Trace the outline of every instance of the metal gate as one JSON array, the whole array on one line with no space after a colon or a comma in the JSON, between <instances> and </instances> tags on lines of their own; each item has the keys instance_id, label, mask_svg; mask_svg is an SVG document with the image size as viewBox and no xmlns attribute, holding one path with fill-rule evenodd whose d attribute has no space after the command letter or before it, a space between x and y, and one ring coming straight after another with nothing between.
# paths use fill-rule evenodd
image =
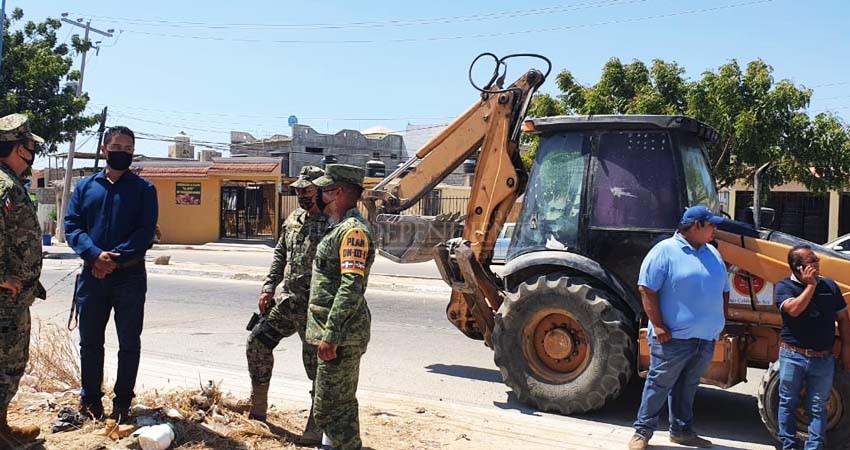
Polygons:
<instances>
[{"instance_id":1,"label":"metal gate","mask_svg":"<svg viewBox=\"0 0 850 450\"><path fill-rule=\"evenodd\" d=\"M773 208L775 212L775 217L772 224L764 224L762 226L797 236L818 244L826 243L828 234L828 225L829 195L825 193L791 192L770 192L767 197L767 201L764 206ZM744 220L746 208L753 204L753 192L736 192L736 220Z\"/></svg>"},{"instance_id":2,"label":"metal gate","mask_svg":"<svg viewBox=\"0 0 850 450\"><path fill-rule=\"evenodd\" d=\"M839 211L838 232L838 236L842 236L846 234L850 233L850 192L841 192L839 198Z\"/></svg>"},{"instance_id":3,"label":"metal gate","mask_svg":"<svg viewBox=\"0 0 850 450\"><path fill-rule=\"evenodd\" d=\"M221 187L221 205L220 238L247 239L258 239L265 240L274 238L274 184L237 183Z\"/></svg>"}]
</instances>

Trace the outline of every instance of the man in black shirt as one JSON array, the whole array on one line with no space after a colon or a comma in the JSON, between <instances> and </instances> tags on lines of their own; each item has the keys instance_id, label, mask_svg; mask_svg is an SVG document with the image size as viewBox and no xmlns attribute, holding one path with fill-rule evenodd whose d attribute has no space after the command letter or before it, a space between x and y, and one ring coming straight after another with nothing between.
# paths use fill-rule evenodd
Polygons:
<instances>
[{"instance_id":1,"label":"man in black shirt","mask_svg":"<svg viewBox=\"0 0 850 450\"><path fill-rule=\"evenodd\" d=\"M841 357L845 369L850 370L850 317L847 305L838 286L832 279L819 277L819 259L809 246L803 245L791 248L787 259L793 275L778 282L774 291L774 299L781 312L783 324L780 337L779 370L780 383L779 390L778 433L783 449L796 449L796 411L800 398L801 389L805 387L808 399L808 412L810 419L806 449L824 449L827 420L827 410L834 370L833 348L835 343L835 323L837 319L842 346Z\"/></svg>"}]
</instances>

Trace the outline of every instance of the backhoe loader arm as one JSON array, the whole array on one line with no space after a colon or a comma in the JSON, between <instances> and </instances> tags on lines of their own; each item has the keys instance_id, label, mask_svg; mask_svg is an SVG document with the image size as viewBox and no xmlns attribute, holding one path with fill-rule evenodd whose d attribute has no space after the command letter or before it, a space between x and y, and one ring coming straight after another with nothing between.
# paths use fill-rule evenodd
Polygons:
<instances>
[{"instance_id":1,"label":"backhoe loader arm","mask_svg":"<svg viewBox=\"0 0 850 450\"><path fill-rule=\"evenodd\" d=\"M526 175L518 154L520 128L533 93L544 82L544 75L533 68L506 89L496 83L481 94L481 99L417 152L416 156L392 173L373 189L365 192L363 196L369 212L369 220L377 226L382 253L399 262L415 262L430 259L433 247L439 242L451 237L457 218L451 218L447 221L431 220L410 216L385 216L399 213L411 207L475 152L480 149L464 225L463 237L468 240L478 261L489 261L494 243L511 207L524 188Z\"/></svg>"}]
</instances>

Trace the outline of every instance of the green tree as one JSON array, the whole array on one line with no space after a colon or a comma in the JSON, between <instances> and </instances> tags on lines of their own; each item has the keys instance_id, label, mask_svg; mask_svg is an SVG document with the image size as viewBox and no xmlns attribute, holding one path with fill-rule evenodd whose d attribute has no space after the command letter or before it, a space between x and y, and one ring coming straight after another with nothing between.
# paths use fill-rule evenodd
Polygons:
<instances>
[{"instance_id":1,"label":"green tree","mask_svg":"<svg viewBox=\"0 0 850 450\"><path fill-rule=\"evenodd\" d=\"M80 132L96 124L100 115L86 115L84 111L89 99L86 93L76 98L74 88L70 86L60 86L64 81L79 81L80 72L72 69L71 49L65 44L58 43L56 32L61 26L60 20L49 18L39 24L32 21L23 22L23 11L17 7L6 21L3 36L2 72L0 72L0 116L15 113L23 113L29 115L32 130L47 140L41 152L55 152L58 144L69 140L72 132ZM84 42L75 35L72 47L78 52L91 46L91 42Z\"/></svg>"},{"instance_id":2,"label":"green tree","mask_svg":"<svg viewBox=\"0 0 850 450\"><path fill-rule=\"evenodd\" d=\"M719 140L707 147L709 159L720 187L728 186L739 180L749 181L757 167L771 160L774 164L765 181L768 187L796 180L816 191L846 187L850 178L850 129L838 118L830 114L820 114L812 118L806 111L813 92L786 80L775 82L772 67L760 60L751 61L743 71L735 60L702 74L700 79L693 81L686 79L684 69L674 62L654 60L649 69L641 60L626 64L613 57L604 67L599 81L590 87L580 84L567 69L556 76L556 84L561 94L554 97L544 94L536 96L529 111L531 117L540 117L558 114L683 114L708 123L719 132Z\"/></svg>"}]
</instances>

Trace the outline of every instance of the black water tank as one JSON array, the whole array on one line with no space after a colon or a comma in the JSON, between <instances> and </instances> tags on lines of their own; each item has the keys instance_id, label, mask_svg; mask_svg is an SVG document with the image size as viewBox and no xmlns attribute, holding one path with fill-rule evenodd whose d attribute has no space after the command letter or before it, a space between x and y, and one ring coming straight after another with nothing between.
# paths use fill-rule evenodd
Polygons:
<instances>
[{"instance_id":1,"label":"black water tank","mask_svg":"<svg viewBox=\"0 0 850 450\"><path fill-rule=\"evenodd\" d=\"M328 164L333 164L337 163L337 158L333 155L328 154L323 156L322 161L323 169L324 167L325 169Z\"/></svg>"},{"instance_id":2,"label":"black water tank","mask_svg":"<svg viewBox=\"0 0 850 450\"><path fill-rule=\"evenodd\" d=\"M366 163L366 176L369 177L382 178L386 176L386 167L385 163L379 160L371 160Z\"/></svg>"},{"instance_id":3,"label":"black water tank","mask_svg":"<svg viewBox=\"0 0 850 450\"><path fill-rule=\"evenodd\" d=\"M468 159L470 160L466 160L463 164L463 173L468 174L472 174L475 172L475 168L477 164L477 161L472 159Z\"/></svg>"}]
</instances>

